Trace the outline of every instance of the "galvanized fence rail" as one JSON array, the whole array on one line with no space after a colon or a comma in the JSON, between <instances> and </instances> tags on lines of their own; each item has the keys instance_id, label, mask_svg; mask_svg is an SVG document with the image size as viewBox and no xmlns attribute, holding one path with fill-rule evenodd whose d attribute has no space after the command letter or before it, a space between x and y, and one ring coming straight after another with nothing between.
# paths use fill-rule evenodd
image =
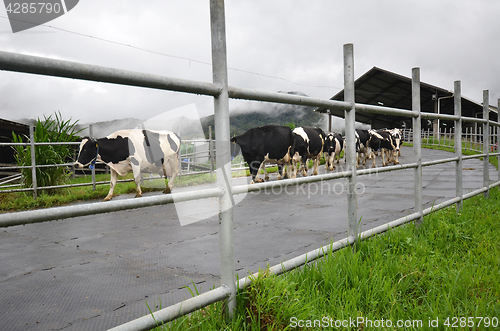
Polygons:
<instances>
[{"instance_id":1,"label":"galvanized fence rail","mask_svg":"<svg viewBox=\"0 0 500 331\"><path fill-rule=\"evenodd\" d=\"M180 201L217 197L219 201L219 222L221 286L198 296L116 327L111 330L148 330L155 327L157 322L167 322L217 301L225 300L227 314L232 317L236 304L235 295L238 288L243 288L251 284L251 276L235 280L232 195L247 192L340 178L348 178L348 237L342 240L287 261L271 268L269 272L277 274L293 269L322 256L327 252L337 250L402 224L412 221L421 222L424 215L454 204L460 209L462 200L483 192L487 196L490 188L500 185L500 180L490 184L487 158L491 155L489 148L489 125L499 127L500 123L489 121L489 93L485 91L483 97L483 119L461 117L461 97L460 82L455 82L455 116L420 112L420 68L412 69L412 111L370 105L356 104L354 98L354 60L352 44L344 45L344 77L346 101L326 100L294 95L258 91L227 86L227 71L224 5L223 0L211 1L211 16L213 83L204 83L101 67L71 62L10 53L0 52L0 70L4 70L70 78L207 95L214 97L217 176L217 188L133 199L4 214L0 214L0 227L56 220L66 218L169 203ZM249 185L231 186L230 179L229 111L228 106L229 98L321 107L344 110L346 114L347 170L342 172ZM357 111L366 113L412 117L414 135L413 140L414 161L410 164L391 166L383 168L356 170L354 143L354 118ZM356 177L372 173L400 170L414 168L415 213L363 232L359 228L357 213ZM455 135L455 157L422 163L421 152L421 119L444 119L454 121L457 132L461 132L461 122L473 122L483 125L484 154L462 157L461 135ZM422 167L446 162L456 163L456 197L427 209L422 208ZM462 193L462 160L475 157L484 157L483 170L483 188L466 194Z\"/></svg>"},{"instance_id":2,"label":"galvanized fence rail","mask_svg":"<svg viewBox=\"0 0 500 331\"><path fill-rule=\"evenodd\" d=\"M32 157L30 166L4 166L0 167L0 171L27 169L32 169L32 174L34 183L33 187L10 189L10 187L18 187L22 184L12 184L8 186L3 185L10 182L23 179L21 174L9 176L0 182L0 193L28 192L32 191L35 198L38 196L38 191L43 190L73 187L92 186L95 191L96 185L108 185L110 181L96 181L95 173L99 170L95 168L90 170L91 174L91 182L87 183L71 184L48 186L36 186L36 173L33 169L39 168L60 167L67 167L72 168L71 172L75 175L74 162L66 163L43 165L37 164L36 158ZM212 140L208 139L204 140L200 139L183 140L181 144L202 143L207 144L208 148L204 151L197 151L181 154L179 158L181 175L201 174L214 172L214 162L215 148ZM30 142L22 143L0 143L0 146L29 146L33 151L37 146L58 145L80 145L80 142L35 142L30 139ZM152 176L141 179L146 180L162 179L161 176ZM133 182L133 179L123 179L116 182ZM196 162L197 158L206 158L207 162ZM30 137L34 136L34 128L30 126ZM96 164L103 164L101 161Z\"/></svg>"}]
</instances>

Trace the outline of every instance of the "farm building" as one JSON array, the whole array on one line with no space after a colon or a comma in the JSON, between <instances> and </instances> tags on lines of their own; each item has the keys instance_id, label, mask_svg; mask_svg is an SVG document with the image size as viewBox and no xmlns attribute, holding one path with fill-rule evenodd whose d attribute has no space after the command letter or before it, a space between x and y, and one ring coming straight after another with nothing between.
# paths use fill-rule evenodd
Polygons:
<instances>
[{"instance_id":1,"label":"farm building","mask_svg":"<svg viewBox=\"0 0 500 331\"><path fill-rule=\"evenodd\" d=\"M12 143L12 134L14 133L22 135L29 135L29 129L28 125L15 122L3 119L0 119L0 142L5 143ZM0 146L0 164L11 164L15 163L14 152L11 146Z\"/></svg>"},{"instance_id":2,"label":"farm building","mask_svg":"<svg viewBox=\"0 0 500 331\"><path fill-rule=\"evenodd\" d=\"M355 103L374 105L412 110L412 97L411 78L378 68L374 67L355 80ZM453 91L421 82L421 111L426 112L454 115L454 106ZM374 129L400 127L412 128L411 119L406 117L372 114L356 113L356 121L368 124ZM462 116L482 118L483 108L481 104L462 96ZM437 127L441 130L453 128L453 122L441 120L430 121L425 119L422 123L422 129L437 132ZM332 110L323 108L319 108L314 111L344 118L344 111ZM498 108L490 106L490 120L498 121ZM341 90L330 99L344 101L344 90ZM475 131L474 123L464 123L463 130L470 126Z\"/></svg>"}]
</instances>

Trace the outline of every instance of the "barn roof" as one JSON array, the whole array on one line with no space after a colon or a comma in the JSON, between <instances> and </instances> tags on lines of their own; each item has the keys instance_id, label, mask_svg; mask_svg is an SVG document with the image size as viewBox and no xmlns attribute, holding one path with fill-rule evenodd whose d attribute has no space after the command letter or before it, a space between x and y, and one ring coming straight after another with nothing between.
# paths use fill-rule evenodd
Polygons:
<instances>
[{"instance_id":1,"label":"barn roof","mask_svg":"<svg viewBox=\"0 0 500 331\"><path fill-rule=\"evenodd\" d=\"M12 136L11 132L13 131L17 133L29 133L29 129L28 125L11 121L4 119L0 119L0 129L1 131L5 131L10 133L8 136L10 139Z\"/></svg>"},{"instance_id":2,"label":"barn roof","mask_svg":"<svg viewBox=\"0 0 500 331\"><path fill-rule=\"evenodd\" d=\"M29 135L29 126L27 125L11 121L4 119L0 119L0 142L12 142L12 133ZM14 151L11 146L0 146L0 164L10 164L15 162Z\"/></svg>"},{"instance_id":3,"label":"barn roof","mask_svg":"<svg viewBox=\"0 0 500 331\"><path fill-rule=\"evenodd\" d=\"M388 107L411 110L412 106L412 93L411 86L412 82L411 78L400 75L377 67L374 67L355 80L355 102L360 104L381 105ZM445 114L454 114L454 110L453 91L438 87L427 83L421 82L421 112L437 112L437 104L439 99L440 107L440 113ZM356 121L369 124L374 128L399 127L405 121L411 127L411 119L404 117L386 115L370 114L365 114L356 112ZM462 97L462 115L469 117L478 117L482 118L482 104L473 101L465 97ZM343 118L345 111L331 110L324 108L319 108L314 110L323 113L328 113ZM344 101L344 90L341 90L330 99ZM491 111L490 118L496 121L498 116L498 109L490 106Z\"/></svg>"}]
</instances>

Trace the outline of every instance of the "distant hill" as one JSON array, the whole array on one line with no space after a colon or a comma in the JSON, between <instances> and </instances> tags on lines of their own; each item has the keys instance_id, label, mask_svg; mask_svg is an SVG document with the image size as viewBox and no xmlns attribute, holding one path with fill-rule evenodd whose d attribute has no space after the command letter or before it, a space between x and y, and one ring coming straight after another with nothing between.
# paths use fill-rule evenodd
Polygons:
<instances>
[{"instance_id":1,"label":"distant hill","mask_svg":"<svg viewBox=\"0 0 500 331\"><path fill-rule=\"evenodd\" d=\"M325 115L313 111L315 107L295 105L268 103L249 103L246 106L242 106L230 112L230 135L232 136L241 134L250 128L257 127L269 124L286 125L292 124L295 126L317 126L326 129L327 120ZM214 127L214 116L210 115L201 119L203 130L208 139L208 126ZM287 92L288 94L305 95L299 92Z\"/></svg>"}]
</instances>

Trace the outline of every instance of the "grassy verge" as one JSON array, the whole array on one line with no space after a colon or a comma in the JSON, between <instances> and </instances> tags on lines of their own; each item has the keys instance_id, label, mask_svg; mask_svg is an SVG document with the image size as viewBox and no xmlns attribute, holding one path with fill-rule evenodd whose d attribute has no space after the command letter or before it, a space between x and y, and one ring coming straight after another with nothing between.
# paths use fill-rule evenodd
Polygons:
<instances>
[{"instance_id":1,"label":"grassy verge","mask_svg":"<svg viewBox=\"0 0 500 331\"><path fill-rule=\"evenodd\" d=\"M440 146L432 144L434 140L430 139L424 139L422 143L422 147L425 148L430 149L441 150L453 153L455 152L454 147L454 141L450 142L451 146ZM481 153L468 149L466 149L465 145L469 143L464 142L463 145L462 154L465 155L476 155ZM495 156L490 156L488 161L498 169L498 158ZM404 143L404 146L408 146L411 147L414 145L411 143ZM437 144L437 140L435 140L434 143ZM425 144L428 140L429 144ZM479 159L481 160L484 158L480 157Z\"/></svg>"},{"instance_id":2,"label":"grassy verge","mask_svg":"<svg viewBox=\"0 0 500 331\"><path fill-rule=\"evenodd\" d=\"M500 283L498 279L500 272L500 225L500 191L496 188L490 191L490 198L486 199L481 195L465 201L463 212L457 213L454 207L439 211L425 217L424 222L420 227L410 224L391 230L385 234L359 243L354 254L350 248L329 254L324 258L281 276L267 275L264 270L249 289L241 290L237 295L239 309L233 322L222 320L222 303L217 303L156 329L165 330L312 330L328 329L336 323L346 322L342 330L387 330L395 328L398 322L405 323L405 330L431 329L436 330L459 329L484 330L500 328ZM394 328L388 327L391 322Z\"/></svg>"},{"instance_id":3,"label":"grassy verge","mask_svg":"<svg viewBox=\"0 0 500 331\"><path fill-rule=\"evenodd\" d=\"M59 189L48 194L41 190L37 199L33 199L31 192L0 193L0 212L8 212L41 208L45 208L64 205L78 201L93 200L101 200L106 196L109 190L109 184L104 185L97 185L95 191L92 190L92 186L85 186ZM177 177L175 181L174 187L182 187L205 184L215 181L215 177L208 174L201 174L197 175L193 175ZM165 181L162 179L153 180L151 183L146 177L141 187L143 192L162 191L165 187ZM135 193L136 187L134 182L126 182L124 183L118 183L114 191L115 195ZM87 183L91 182L91 176L85 176L69 180L68 184L74 184ZM109 181L111 179L109 174L98 174L95 181ZM121 179L133 179L133 175L130 173Z\"/></svg>"}]
</instances>

